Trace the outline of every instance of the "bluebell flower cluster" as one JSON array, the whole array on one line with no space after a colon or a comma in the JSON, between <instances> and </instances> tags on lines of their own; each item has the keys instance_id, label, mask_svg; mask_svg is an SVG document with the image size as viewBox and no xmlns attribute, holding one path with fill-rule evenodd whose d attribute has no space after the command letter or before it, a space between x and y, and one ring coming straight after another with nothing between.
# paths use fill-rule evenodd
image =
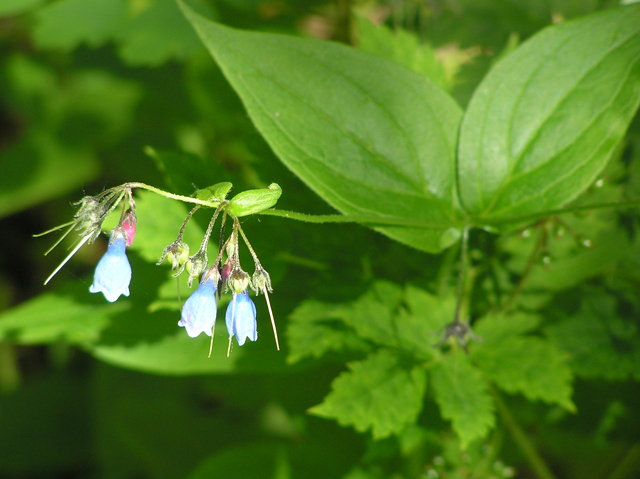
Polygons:
<instances>
[{"instance_id":1,"label":"bluebell flower cluster","mask_svg":"<svg viewBox=\"0 0 640 479\"><path fill-rule=\"evenodd\" d=\"M256 341L258 337L256 307L249 295L250 287L257 294L264 294L271 319L277 350L279 344L268 293L272 291L270 277L261 265L238 220L229 208L229 202L223 199L231 184L224 183L210 188L220 196L214 196L216 203L204 205L217 207L199 249L195 254L189 256L189 246L182 240L185 227L192 216L202 205L198 204L192 209L183 223L176 240L165 248L158 264L167 259L178 277L185 269L189 276L187 281L190 288L194 279L199 278L198 286L183 305L178 325L185 328L188 336L194 338L204 333L213 339L217 314L218 301L222 292L231 292L232 298L227 307L225 318L229 339L228 356L235 336L239 346L244 345L247 340ZM83 198L73 221L51 231L70 226L54 247L74 229L80 232L80 238L71 252L45 283L49 281L83 244L92 242L102 233L102 225L107 216L122 202L123 206L118 225L112 230L107 250L96 267L93 282L89 289L91 293L102 293L108 302L114 302L122 296L129 296L132 271L126 252L127 247L131 246L135 238L137 221L131 188L140 187L158 190L139 183L128 183L119 187L111 188L96 196ZM208 262L207 247L215 222L222 211L221 242L217 258L211 267ZM240 236L249 249L256 267L252 278L241 268L239 250ZM224 241L224 225L228 216L234 220L231 234ZM221 262L226 252L226 260Z\"/></svg>"},{"instance_id":2,"label":"bluebell flower cluster","mask_svg":"<svg viewBox=\"0 0 640 479\"><path fill-rule=\"evenodd\" d=\"M185 327L190 337L194 337L203 332L212 337L216 318L217 302L221 289L232 294L232 298L227 307L225 315L225 321L229 337L228 356L230 352L234 336L239 346L244 345L247 340L256 341L258 337L255 305L249 294L249 287L267 296L271 288L269 275L264 271L242 231L239 223L236 218L232 233L220 249L218 257L213 266L203 272L201 284L185 303L178 325ZM252 278L240 267L238 241L239 231L248 246L256 263L256 272ZM186 261L194 261L193 267L201 267L204 257L204 249L195 254ZM179 238L167 248L172 251L182 238ZM227 258L225 263L220 267L222 256L226 252ZM275 332L275 325L272 319L278 350L279 346ZM273 319L269 302L268 304L270 314Z\"/></svg>"}]
</instances>

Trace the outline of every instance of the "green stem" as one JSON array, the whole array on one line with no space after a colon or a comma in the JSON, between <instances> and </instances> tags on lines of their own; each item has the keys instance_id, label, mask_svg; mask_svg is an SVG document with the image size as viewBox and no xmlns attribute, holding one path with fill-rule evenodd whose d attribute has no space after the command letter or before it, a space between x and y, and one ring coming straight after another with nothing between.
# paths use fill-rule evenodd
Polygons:
<instances>
[{"instance_id":1,"label":"green stem","mask_svg":"<svg viewBox=\"0 0 640 479\"><path fill-rule=\"evenodd\" d=\"M457 285L457 297L455 314L454 319L454 323L460 323L460 312L464 294L464 289L467 267L469 227L465 227L463 231L462 240L460 262L460 267Z\"/></svg>"},{"instance_id":2,"label":"green stem","mask_svg":"<svg viewBox=\"0 0 640 479\"><path fill-rule=\"evenodd\" d=\"M262 215L277 216L312 223L356 223L371 226L398 226L427 229L447 229L453 227L460 227L460 224L432 224L405 219L387 218L370 215L314 215L275 209L271 209L257 213ZM476 227L497 226L505 224L515 224L563 214L600 209L627 208L640 206L640 199L618 202L596 203L579 206L572 206L533 214L507 218L467 218L468 227Z\"/></svg>"},{"instance_id":3,"label":"green stem","mask_svg":"<svg viewBox=\"0 0 640 479\"><path fill-rule=\"evenodd\" d=\"M517 284L502 307L502 312L507 313L511 308L522 291L541 254L544 250L546 248L548 236L546 225L542 224L540 237L535 246L524 270Z\"/></svg>"},{"instance_id":4,"label":"green stem","mask_svg":"<svg viewBox=\"0 0 640 479\"><path fill-rule=\"evenodd\" d=\"M173 194L146 184L137 182L130 182L122 186L125 188L139 188L151 191L164 197L198 205L203 206L209 207L216 208L220 206L221 201L217 200L213 201L206 201L200 200L196 198Z\"/></svg>"},{"instance_id":5,"label":"green stem","mask_svg":"<svg viewBox=\"0 0 640 479\"><path fill-rule=\"evenodd\" d=\"M530 440L516 421L505 403L496 389L492 388L493 395L497 408L502 420L506 427L510 432L515 442L518 446L534 472L539 479L556 479Z\"/></svg>"},{"instance_id":6,"label":"green stem","mask_svg":"<svg viewBox=\"0 0 640 479\"><path fill-rule=\"evenodd\" d=\"M427 229L446 229L457 226L454 224L447 224L443 225L437 224L428 224L423 222L404 219L390 218L368 215L312 215L284 210L270 209L257 213L261 215L277 216L312 223L354 223L363 224L371 226L394 226L409 227Z\"/></svg>"}]
</instances>

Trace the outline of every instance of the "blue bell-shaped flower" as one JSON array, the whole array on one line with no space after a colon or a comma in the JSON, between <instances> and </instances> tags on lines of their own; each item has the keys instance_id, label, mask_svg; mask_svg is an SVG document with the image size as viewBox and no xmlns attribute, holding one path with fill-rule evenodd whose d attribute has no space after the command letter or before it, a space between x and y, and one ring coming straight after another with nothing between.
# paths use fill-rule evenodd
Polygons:
<instances>
[{"instance_id":1,"label":"blue bell-shaped flower","mask_svg":"<svg viewBox=\"0 0 640 479\"><path fill-rule=\"evenodd\" d=\"M247 338L253 341L257 341L256 308L247 291L239 293L234 293L232 301L228 305L225 318L228 331L231 339L235 335L240 346L242 346Z\"/></svg>"},{"instance_id":2,"label":"blue bell-shaped flower","mask_svg":"<svg viewBox=\"0 0 640 479\"><path fill-rule=\"evenodd\" d=\"M212 330L215 323L217 313L216 286L212 276L201 282L196 291L192 293L183 306L181 318L177 325L185 327L189 336L193 338L198 336L202 332L212 337Z\"/></svg>"},{"instance_id":3,"label":"blue bell-shaped flower","mask_svg":"<svg viewBox=\"0 0 640 479\"><path fill-rule=\"evenodd\" d=\"M125 252L126 250L125 238L119 231L113 231L108 249L97 265L94 276L94 281L90 288L90 292L95 293L102 292L109 302L114 302L122 295L129 296L129 287L132 275L132 270Z\"/></svg>"}]
</instances>

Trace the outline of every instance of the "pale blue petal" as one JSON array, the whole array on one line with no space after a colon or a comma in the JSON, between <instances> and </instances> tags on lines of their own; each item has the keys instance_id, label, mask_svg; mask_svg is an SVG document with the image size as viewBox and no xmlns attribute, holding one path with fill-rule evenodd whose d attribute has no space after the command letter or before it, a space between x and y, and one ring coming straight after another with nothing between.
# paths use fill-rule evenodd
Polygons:
<instances>
[{"instance_id":1,"label":"pale blue petal","mask_svg":"<svg viewBox=\"0 0 640 479\"><path fill-rule=\"evenodd\" d=\"M209 336L211 336L217 313L216 288L213 280L208 279L199 285L195 292L187 299L182 309L182 315L178 325L186 328L187 334L191 337L196 337L203 332Z\"/></svg>"},{"instance_id":2,"label":"pale blue petal","mask_svg":"<svg viewBox=\"0 0 640 479\"><path fill-rule=\"evenodd\" d=\"M126 253L125 240L119 235L109 246L107 251L101 259L96 268L93 283L90 288L90 292L95 293L102 292L109 302L114 302L122 295L129 296L129 287L132 275L132 271Z\"/></svg>"},{"instance_id":3,"label":"pale blue petal","mask_svg":"<svg viewBox=\"0 0 640 479\"><path fill-rule=\"evenodd\" d=\"M236 336L239 345L241 346L245 343L246 339L253 341L257 340L256 308L247 291L239 294L234 294L232 300L228 305L225 317L227 327L230 337Z\"/></svg>"}]
</instances>

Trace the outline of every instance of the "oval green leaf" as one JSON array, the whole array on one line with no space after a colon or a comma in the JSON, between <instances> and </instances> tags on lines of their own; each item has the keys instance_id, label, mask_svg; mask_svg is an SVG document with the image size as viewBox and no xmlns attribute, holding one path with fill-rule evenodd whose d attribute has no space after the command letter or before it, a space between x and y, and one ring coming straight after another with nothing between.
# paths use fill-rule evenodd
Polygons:
<instances>
[{"instance_id":1,"label":"oval green leaf","mask_svg":"<svg viewBox=\"0 0 640 479\"><path fill-rule=\"evenodd\" d=\"M382 219L410 220L414 226L378 227L379 231L396 240L426 251L436 252L458 240L461 213L458 206L455 178L455 156L456 142L462 111L449 95L423 77L391 62L339 44L279 35L235 30L206 20L180 2L183 11L243 102L252 120L278 157L297 175L330 204L344 214L376 216Z\"/></svg>"},{"instance_id":2,"label":"oval green leaf","mask_svg":"<svg viewBox=\"0 0 640 479\"><path fill-rule=\"evenodd\" d=\"M462 204L466 210L485 219L508 218L542 212L560 207L580 194L598 175L623 136L640 103L640 4L606 11L577 20L563 23L543 30L497 64L477 89L462 122L459 153L459 185Z\"/></svg>"}]
</instances>

